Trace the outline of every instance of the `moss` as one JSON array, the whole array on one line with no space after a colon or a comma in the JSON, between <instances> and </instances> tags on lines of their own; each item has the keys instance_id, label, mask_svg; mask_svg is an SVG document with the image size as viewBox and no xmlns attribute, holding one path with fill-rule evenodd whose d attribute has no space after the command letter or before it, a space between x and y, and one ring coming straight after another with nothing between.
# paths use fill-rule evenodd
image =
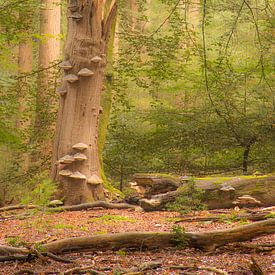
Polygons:
<instances>
[{"instance_id":1,"label":"moss","mask_svg":"<svg viewBox=\"0 0 275 275\"><path fill-rule=\"evenodd\" d=\"M103 216L95 218L89 220L89 222L102 222L106 224L120 222L127 222L134 223L136 220L132 218L127 217L118 215L103 215Z\"/></svg>"},{"instance_id":2,"label":"moss","mask_svg":"<svg viewBox=\"0 0 275 275\"><path fill-rule=\"evenodd\" d=\"M139 174L135 174L135 176L140 177L156 177L169 179L173 181L179 181L179 178L176 176L170 174L160 173L137 173Z\"/></svg>"}]
</instances>

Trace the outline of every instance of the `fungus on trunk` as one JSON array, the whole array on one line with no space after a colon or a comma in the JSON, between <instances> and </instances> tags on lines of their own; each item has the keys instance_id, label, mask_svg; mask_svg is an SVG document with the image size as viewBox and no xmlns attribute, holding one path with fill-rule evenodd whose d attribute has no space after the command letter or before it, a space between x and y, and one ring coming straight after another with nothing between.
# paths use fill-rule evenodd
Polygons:
<instances>
[{"instance_id":1,"label":"fungus on trunk","mask_svg":"<svg viewBox=\"0 0 275 275\"><path fill-rule=\"evenodd\" d=\"M65 47L65 60L69 60L73 66L68 74L64 77L67 93L67 97L60 97L60 105L56 129L52 173L52 179L60 183L60 197L64 198L64 203L68 205L90 202L97 200L104 200L104 195L102 181L100 177L101 172L98 148L98 134L99 112L93 110L100 110L100 101L104 80L104 73L107 63L100 60L106 59L108 41L110 33L117 11L117 5L115 0L111 1L93 0L84 1L76 0L69 0L68 10L68 28L67 39ZM76 161L71 164L73 173L68 177L59 174L63 165L54 165L61 157L72 151L75 154L85 150L86 161ZM89 184L86 178L89 179L94 175L98 177L97 184ZM77 18L82 19L76 22ZM78 154L75 160L80 157ZM101 66L97 65L101 61Z\"/></svg>"}]
</instances>

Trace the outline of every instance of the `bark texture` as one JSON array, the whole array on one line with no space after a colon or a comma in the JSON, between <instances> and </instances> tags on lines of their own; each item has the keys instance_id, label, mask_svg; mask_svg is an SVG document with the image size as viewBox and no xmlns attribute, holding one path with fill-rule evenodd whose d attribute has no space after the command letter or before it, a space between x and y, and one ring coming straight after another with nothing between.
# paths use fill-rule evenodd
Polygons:
<instances>
[{"instance_id":1,"label":"bark texture","mask_svg":"<svg viewBox=\"0 0 275 275\"><path fill-rule=\"evenodd\" d=\"M98 148L98 131L99 117L102 112L100 101L104 78L104 73L106 65L106 60L108 40L112 24L116 14L116 5L115 0L107 11L104 11L105 4L99 0L78 1L70 0L68 6L68 31L65 49L65 61L69 62L71 68L65 70L65 74L62 86L63 93L61 94L54 149L52 176L54 180L60 182L61 195L65 200L65 204L72 205L104 199L104 195L102 181L100 171L100 164ZM60 159L65 156L73 156L81 151L72 147L79 143L83 144L87 147L80 152L86 156L86 160L80 161L74 161L68 164L61 163ZM67 170L74 174L81 173L82 178L71 176L61 176L59 172L63 170ZM84 68L86 72L86 77L81 72ZM70 78L75 79L71 81Z\"/></svg>"},{"instance_id":2,"label":"bark texture","mask_svg":"<svg viewBox=\"0 0 275 275\"><path fill-rule=\"evenodd\" d=\"M133 249L148 249L172 247L174 246L183 245L182 241L184 240L184 245L201 249L208 251L212 251L218 247L234 242L241 242L250 240L263 235L274 234L275 232L275 219L271 219L269 220L260 222L256 222L252 224L236 227L231 229L207 232L188 232L184 233L180 236L172 232L137 232L121 233L98 235L94 236L69 238L56 241L43 245L43 251L57 254L74 251L85 250L97 251L102 250L116 250L124 248ZM9 256L16 254L27 254L31 252L27 249L21 248L16 248L5 246L0 246L0 255Z\"/></svg>"},{"instance_id":3,"label":"bark texture","mask_svg":"<svg viewBox=\"0 0 275 275\"><path fill-rule=\"evenodd\" d=\"M262 206L271 206L275 204L275 176L265 176L261 177L256 177L249 179L243 178L236 178L222 183L213 181L196 180L196 186L204 190L205 192L203 202L207 205L208 209L229 208L237 206L233 202L239 197L245 195L249 195L258 200L262 203ZM168 202L173 202L181 193L184 188L185 183L180 184L180 180L176 178L170 178L166 176L145 174L145 175L134 176L135 184L134 188L140 193L140 199L139 201L142 208L146 211L162 210ZM258 205L240 205L247 207L253 207ZM169 191L168 188L174 188L174 191ZM177 185L183 185L176 190ZM232 187L232 190L229 190L225 187ZM155 195L155 191L159 193Z\"/></svg>"},{"instance_id":4,"label":"bark texture","mask_svg":"<svg viewBox=\"0 0 275 275\"><path fill-rule=\"evenodd\" d=\"M60 57L61 41L60 37L61 29L61 0L40 0L40 36L38 65L40 72L38 75L38 87L36 107L35 130L33 140L38 146L37 152L33 156L33 161L38 161L42 159L43 165L46 157L48 159L52 152L52 133L54 128L53 123L53 118L57 108L57 100L53 92L57 79L56 73L57 73L56 67L52 66L58 61Z\"/></svg>"}]
</instances>

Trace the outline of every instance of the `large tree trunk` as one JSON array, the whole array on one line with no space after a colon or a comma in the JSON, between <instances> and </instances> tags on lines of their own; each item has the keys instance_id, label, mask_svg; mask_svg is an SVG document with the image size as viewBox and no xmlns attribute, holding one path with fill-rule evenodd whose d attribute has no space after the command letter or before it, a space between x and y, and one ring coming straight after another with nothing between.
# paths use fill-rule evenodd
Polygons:
<instances>
[{"instance_id":1,"label":"large tree trunk","mask_svg":"<svg viewBox=\"0 0 275 275\"><path fill-rule=\"evenodd\" d=\"M52 149L52 142L53 122L53 118L57 108L57 100L55 96L55 89L57 77L57 70L53 65L60 59L60 49L61 41L60 37L61 29L61 0L40 0L40 32L39 57L38 64L40 72L38 75L38 87L36 107L35 130L33 139L38 146L36 154L33 157L33 161L42 160L44 164L46 158L48 159Z\"/></svg>"},{"instance_id":2,"label":"large tree trunk","mask_svg":"<svg viewBox=\"0 0 275 275\"><path fill-rule=\"evenodd\" d=\"M62 66L65 71L60 101L53 160L52 178L56 181L60 182L60 190L65 199L65 204L76 204L104 199L104 195L102 181L100 171L100 164L98 148L98 129L99 117L102 110L100 103L101 94L104 80L104 74L106 63L107 48L111 27L116 15L116 4L114 0L104 17L104 4L99 0L89 0L85 2L70 0L69 4L68 19L68 32L65 50L65 61L69 63L69 66ZM64 164L62 158L69 155L72 160L70 164ZM74 156L78 153L84 154L84 160L78 161ZM73 146L80 143L83 148L79 149Z\"/></svg>"}]
</instances>

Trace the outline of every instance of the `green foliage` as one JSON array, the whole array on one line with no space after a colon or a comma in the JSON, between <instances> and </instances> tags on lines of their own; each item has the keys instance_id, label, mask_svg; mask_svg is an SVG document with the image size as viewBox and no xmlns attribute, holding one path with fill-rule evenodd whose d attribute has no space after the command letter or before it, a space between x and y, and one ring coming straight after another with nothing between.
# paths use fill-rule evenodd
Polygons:
<instances>
[{"instance_id":1,"label":"green foliage","mask_svg":"<svg viewBox=\"0 0 275 275\"><path fill-rule=\"evenodd\" d=\"M271 219L275 218L275 212L271 212L271 213L266 215L265 218Z\"/></svg>"},{"instance_id":2,"label":"green foliage","mask_svg":"<svg viewBox=\"0 0 275 275\"><path fill-rule=\"evenodd\" d=\"M191 212L191 211L202 210L206 208L206 204L203 204L204 191L201 189L196 187L194 179L187 183L187 185L182 188L182 191L175 201L166 205L166 208L169 210L176 211L182 214L185 214Z\"/></svg>"},{"instance_id":3,"label":"green foliage","mask_svg":"<svg viewBox=\"0 0 275 275\"><path fill-rule=\"evenodd\" d=\"M174 233L174 237L173 237L172 241L176 242L177 246L181 248L187 246L188 242L187 238L185 234L185 229L183 227L176 225L175 224L172 228L172 232Z\"/></svg>"},{"instance_id":4,"label":"green foliage","mask_svg":"<svg viewBox=\"0 0 275 275\"><path fill-rule=\"evenodd\" d=\"M90 219L89 222L102 222L106 224L120 222L125 222L134 223L136 220L132 218L116 215L109 215L105 214L107 215L103 215L100 217Z\"/></svg>"},{"instance_id":5,"label":"green foliage","mask_svg":"<svg viewBox=\"0 0 275 275\"><path fill-rule=\"evenodd\" d=\"M28 204L29 203L45 206L47 205L54 194L57 190L57 184L48 179L46 179L42 176L37 178L38 182L33 190L24 196L21 202L24 204Z\"/></svg>"},{"instance_id":6,"label":"green foliage","mask_svg":"<svg viewBox=\"0 0 275 275\"><path fill-rule=\"evenodd\" d=\"M26 245L26 242L21 239L21 237L17 236L9 236L11 237L6 237L5 239L6 243L10 245L10 246L17 247L21 247Z\"/></svg>"}]
</instances>

